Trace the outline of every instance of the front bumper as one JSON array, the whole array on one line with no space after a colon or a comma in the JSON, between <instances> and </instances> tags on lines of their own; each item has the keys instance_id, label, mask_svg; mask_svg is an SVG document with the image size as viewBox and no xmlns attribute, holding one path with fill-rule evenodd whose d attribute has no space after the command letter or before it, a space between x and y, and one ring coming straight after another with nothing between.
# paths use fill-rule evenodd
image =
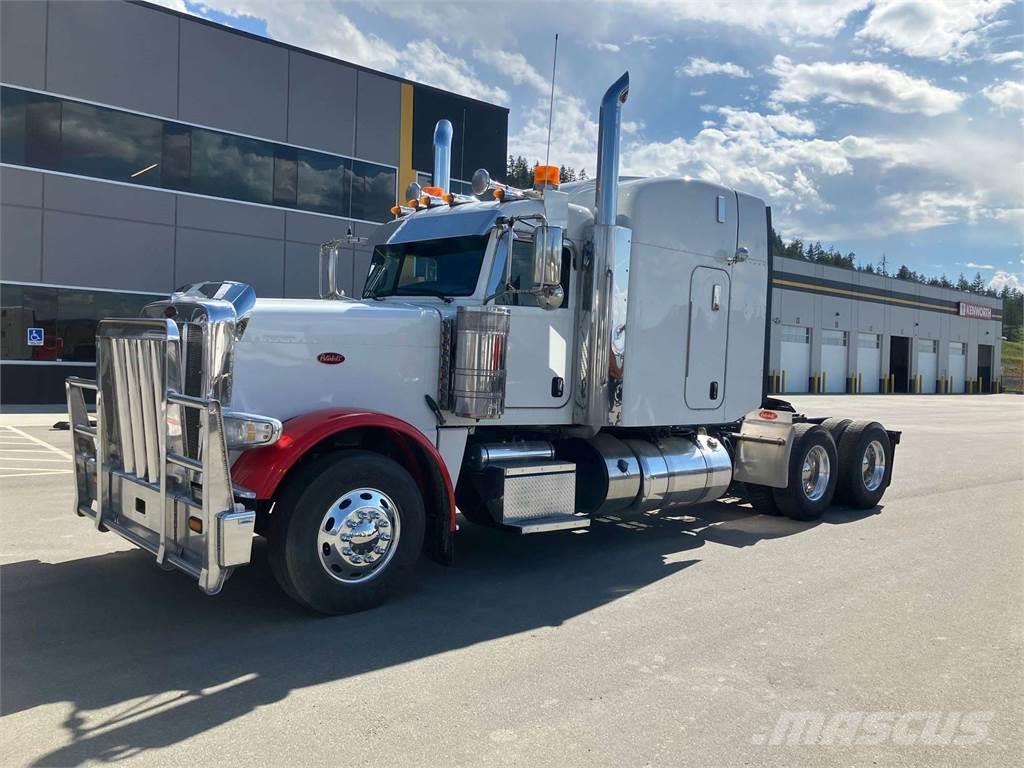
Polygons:
<instances>
[{"instance_id":1,"label":"front bumper","mask_svg":"<svg viewBox=\"0 0 1024 768\"><path fill-rule=\"evenodd\" d=\"M97 380L92 381L71 377L66 385L75 475L75 513L92 518L98 530L110 530L155 555L158 565L190 574L206 594L217 594L234 568L249 563L256 516L254 494L233 487L220 402L181 395L181 344L175 322L163 319L103 320L97 330ZM96 425L91 427L83 395L86 390L96 391Z\"/></svg>"}]
</instances>

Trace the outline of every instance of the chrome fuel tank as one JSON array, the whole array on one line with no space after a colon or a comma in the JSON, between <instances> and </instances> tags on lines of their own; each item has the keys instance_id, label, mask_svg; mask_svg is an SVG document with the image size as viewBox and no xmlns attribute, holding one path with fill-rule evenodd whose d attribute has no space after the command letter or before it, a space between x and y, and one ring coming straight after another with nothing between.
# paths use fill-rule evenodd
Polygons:
<instances>
[{"instance_id":1,"label":"chrome fuel tank","mask_svg":"<svg viewBox=\"0 0 1024 768\"><path fill-rule=\"evenodd\" d=\"M724 494L732 479L732 462L724 446L715 438L699 435L694 439L676 437L662 438L655 442L640 440L624 440L634 453L640 465L642 476L640 492L632 507L639 511L649 511L673 506L698 504L714 500Z\"/></svg>"}]
</instances>

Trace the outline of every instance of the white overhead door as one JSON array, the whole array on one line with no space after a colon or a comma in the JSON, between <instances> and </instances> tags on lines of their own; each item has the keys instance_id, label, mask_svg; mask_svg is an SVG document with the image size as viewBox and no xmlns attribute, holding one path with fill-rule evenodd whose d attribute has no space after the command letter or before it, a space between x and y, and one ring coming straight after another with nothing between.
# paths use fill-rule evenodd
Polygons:
<instances>
[{"instance_id":1,"label":"white overhead door","mask_svg":"<svg viewBox=\"0 0 1024 768\"><path fill-rule=\"evenodd\" d=\"M965 391L967 347L966 342L949 342L949 375L951 382L949 391L953 393L962 393Z\"/></svg>"},{"instance_id":2,"label":"white overhead door","mask_svg":"<svg viewBox=\"0 0 1024 768\"><path fill-rule=\"evenodd\" d=\"M807 393L809 388L810 366L810 329L806 327L783 325L781 331L782 335L781 346L781 367L783 374L784 387L783 391L787 393Z\"/></svg>"},{"instance_id":3,"label":"white overhead door","mask_svg":"<svg viewBox=\"0 0 1024 768\"><path fill-rule=\"evenodd\" d=\"M846 393L846 381L848 373L847 358L848 337L846 331L832 330L822 330L822 349L821 354L823 381L823 391L827 393Z\"/></svg>"},{"instance_id":4,"label":"white overhead door","mask_svg":"<svg viewBox=\"0 0 1024 768\"><path fill-rule=\"evenodd\" d=\"M858 333L857 367L858 385L862 393L877 393L879 389L881 365L881 352L880 335L871 333Z\"/></svg>"},{"instance_id":5,"label":"white overhead door","mask_svg":"<svg viewBox=\"0 0 1024 768\"><path fill-rule=\"evenodd\" d=\"M918 346L917 369L919 377L921 393L935 393L937 376L937 353L938 341L928 339L918 339Z\"/></svg>"}]
</instances>

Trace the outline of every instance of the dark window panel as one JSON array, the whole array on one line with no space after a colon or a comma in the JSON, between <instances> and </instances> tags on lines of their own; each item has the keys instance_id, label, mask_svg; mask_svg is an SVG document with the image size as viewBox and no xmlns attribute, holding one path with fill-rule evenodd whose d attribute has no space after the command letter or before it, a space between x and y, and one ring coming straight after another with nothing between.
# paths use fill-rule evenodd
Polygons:
<instances>
[{"instance_id":1,"label":"dark window panel","mask_svg":"<svg viewBox=\"0 0 1024 768\"><path fill-rule=\"evenodd\" d=\"M63 104L61 126L61 170L69 173L123 182L161 186L163 135L163 122L156 119L69 101Z\"/></svg>"},{"instance_id":2,"label":"dark window panel","mask_svg":"<svg viewBox=\"0 0 1024 768\"><path fill-rule=\"evenodd\" d=\"M3 284L0 288L0 357L5 360L59 360L63 352L63 342L57 332L57 288ZM30 346L27 342L28 328L42 328L44 332L44 342L42 346Z\"/></svg>"},{"instance_id":3,"label":"dark window panel","mask_svg":"<svg viewBox=\"0 0 1024 768\"><path fill-rule=\"evenodd\" d=\"M3 162L21 165L25 163L25 139L26 105L23 92L10 88L3 87L0 96L0 154Z\"/></svg>"},{"instance_id":4,"label":"dark window panel","mask_svg":"<svg viewBox=\"0 0 1024 768\"><path fill-rule=\"evenodd\" d=\"M276 150L274 165L274 191L273 200L275 204L293 207L297 205L297 150L290 147L279 146Z\"/></svg>"},{"instance_id":5,"label":"dark window panel","mask_svg":"<svg viewBox=\"0 0 1024 768\"><path fill-rule=\"evenodd\" d=\"M58 171L61 164L61 117L62 105L60 101L35 94L27 94L26 103L25 142L25 165Z\"/></svg>"},{"instance_id":6,"label":"dark window panel","mask_svg":"<svg viewBox=\"0 0 1024 768\"><path fill-rule=\"evenodd\" d=\"M349 216L352 169L352 160L303 150L297 152L297 200L299 209L321 212L342 216Z\"/></svg>"},{"instance_id":7,"label":"dark window panel","mask_svg":"<svg viewBox=\"0 0 1024 768\"><path fill-rule=\"evenodd\" d=\"M397 171L388 167L362 161L353 161L351 214L353 218L377 222L387 221L391 218L390 209L395 205L397 181Z\"/></svg>"},{"instance_id":8,"label":"dark window panel","mask_svg":"<svg viewBox=\"0 0 1024 768\"><path fill-rule=\"evenodd\" d=\"M191 192L257 203L271 203L273 198L273 144L202 129L194 128L192 132L191 174Z\"/></svg>"},{"instance_id":9,"label":"dark window panel","mask_svg":"<svg viewBox=\"0 0 1024 768\"><path fill-rule=\"evenodd\" d=\"M138 317L145 305L162 297L156 295L57 288L57 330L63 350L63 360L78 362L95 362L95 339L97 323L102 319L121 317Z\"/></svg>"},{"instance_id":10,"label":"dark window panel","mask_svg":"<svg viewBox=\"0 0 1024 768\"><path fill-rule=\"evenodd\" d=\"M508 113L501 109L487 107L470 102L466 108L466 130L462 147L462 173L459 178L471 179L474 172L480 168L486 168L494 179L504 180L506 176ZM557 164L557 159L553 154L552 163Z\"/></svg>"},{"instance_id":11,"label":"dark window panel","mask_svg":"<svg viewBox=\"0 0 1024 768\"><path fill-rule=\"evenodd\" d=\"M189 191L191 186L191 127L171 122L163 122L162 184L165 188L184 191Z\"/></svg>"}]
</instances>

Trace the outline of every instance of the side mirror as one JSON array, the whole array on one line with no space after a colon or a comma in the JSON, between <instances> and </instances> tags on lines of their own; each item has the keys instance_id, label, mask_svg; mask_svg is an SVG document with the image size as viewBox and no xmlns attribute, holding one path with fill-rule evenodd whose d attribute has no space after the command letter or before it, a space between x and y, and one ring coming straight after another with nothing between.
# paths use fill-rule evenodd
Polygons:
<instances>
[{"instance_id":1,"label":"side mirror","mask_svg":"<svg viewBox=\"0 0 1024 768\"><path fill-rule=\"evenodd\" d=\"M560 285L561 281L562 249L563 228L544 225L539 225L534 229L533 252L533 288L540 289Z\"/></svg>"},{"instance_id":2,"label":"side mirror","mask_svg":"<svg viewBox=\"0 0 1024 768\"><path fill-rule=\"evenodd\" d=\"M537 295L537 304L548 310L560 307L562 300L561 275L563 238L563 231L561 227L540 225L534 229L533 254L533 288Z\"/></svg>"}]
</instances>

